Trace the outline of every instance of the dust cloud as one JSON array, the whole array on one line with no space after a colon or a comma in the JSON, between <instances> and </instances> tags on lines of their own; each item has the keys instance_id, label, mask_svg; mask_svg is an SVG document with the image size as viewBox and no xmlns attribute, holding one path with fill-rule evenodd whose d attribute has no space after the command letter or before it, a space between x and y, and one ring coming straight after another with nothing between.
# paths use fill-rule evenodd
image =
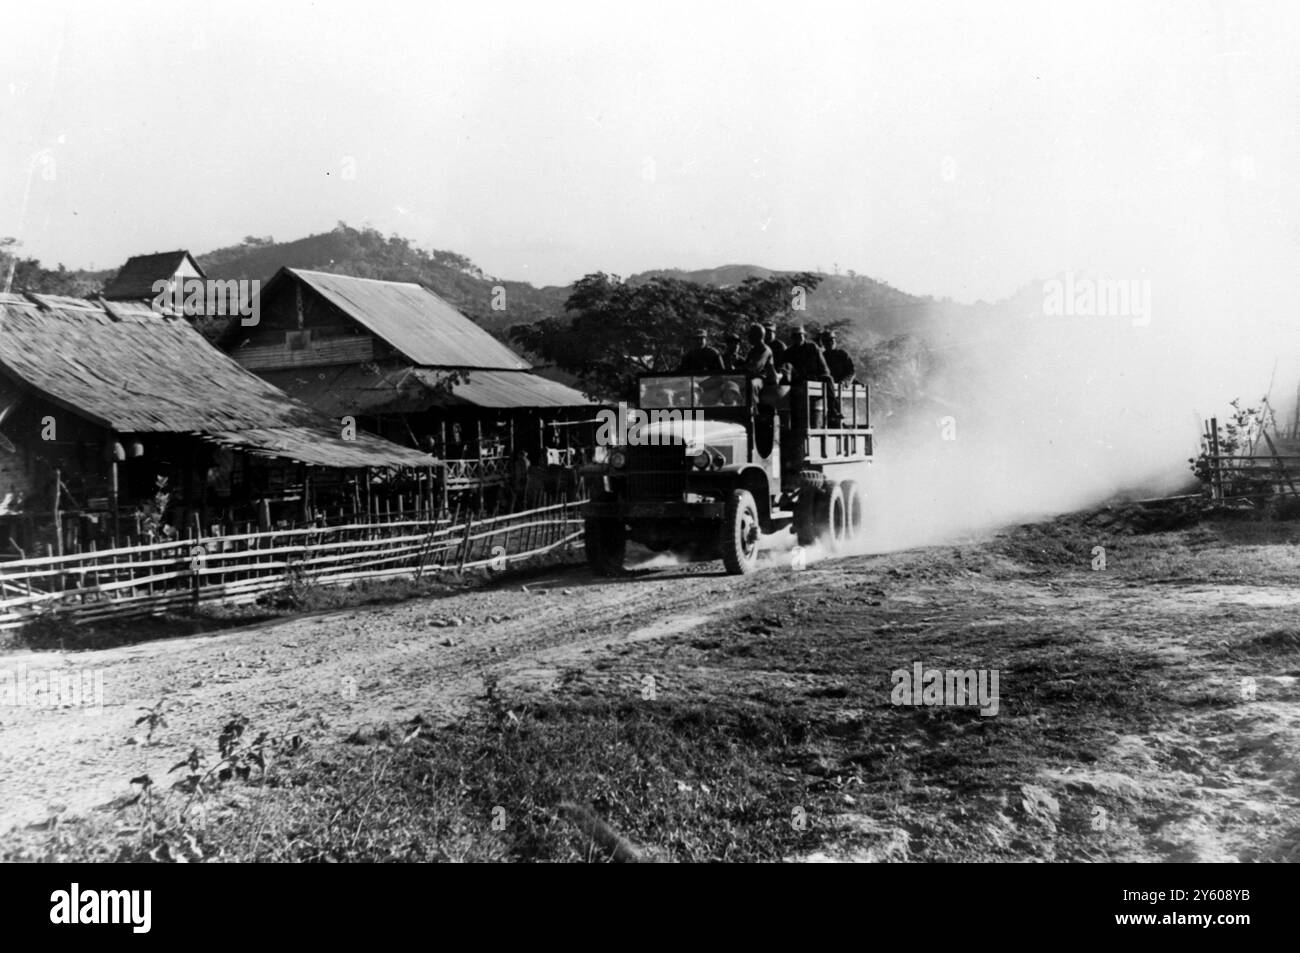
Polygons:
<instances>
[{"instance_id":1,"label":"dust cloud","mask_svg":"<svg viewBox=\"0 0 1300 953\"><path fill-rule=\"evenodd\" d=\"M1075 286L1086 277L1148 282L1150 307L1148 315L1058 314L1048 302L1055 287L1039 281L1007 304L964 324L948 323L926 339L937 365L912 404L873 422L876 428L876 458L867 481L869 551L877 552L960 539L1016 523L1106 502L1195 491L1187 459L1198 454L1201 420L1227 417L1231 399L1253 407L1269 392L1280 423L1288 424L1295 409L1300 369L1300 322L1293 310L1300 267L1293 242L1240 244L1207 242L1200 261L1177 261L1156 268L1149 262L1069 275Z\"/></svg>"}]
</instances>

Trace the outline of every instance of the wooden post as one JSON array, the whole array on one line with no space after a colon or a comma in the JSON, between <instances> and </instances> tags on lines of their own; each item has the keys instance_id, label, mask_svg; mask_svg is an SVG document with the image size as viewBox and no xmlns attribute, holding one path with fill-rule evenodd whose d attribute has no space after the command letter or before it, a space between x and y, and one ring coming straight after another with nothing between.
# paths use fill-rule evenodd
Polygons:
<instances>
[{"instance_id":1,"label":"wooden post","mask_svg":"<svg viewBox=\"0 0 1300 953\"><path fill-rule=\"evenodd\" d=\"M119 515L119 462L114 458L110 463L109 474L109 493L113 524L112 534L115 546L120 534Z\"/></svg>"},{"instance_id":2,"label":"wooden post","mask_svg":"<svg viewBox=\"0 0 1300 953\"><path fill-rule=\"evenodd\" d=\"M470 513L467 519L458 570L458 574L462 574L465 565L468 559L472 543L470 537L472 532L474 521L474 514Z\"/></svg>"},{"instance_id":3,"label":"wooden post","mask_svg":"<svg viewBox=\"0 0 1300 953\"><path fill-rule=\"evenodd\" d=\"M63 549L62 526L60 509L62 484L61 477L61 468L54 468L54 491L52 513L55 536L55 546L57 550L57 555L64 556Z\"/></svg>"},{"instance_id":4,"label":"wooden post","mask_svg":"<svg viewBox=\"0 0 1300 953\"><path fill-rule=\"evenodd\" d=\"M1211 478L1212 500L1219 504L1223 499L1222 462L1220 458L1220 447L1217 430L1217 417L1211 417L1209 425L1210 448L1212 461Z\"/></svg>"},{"instance_id":5,"label":"wooden post","mask_svg":"<svg viewBox=\"0 0 1300 953\"><path fill-rule=\"evenodd\" d=\"M309 523L310 519L309 484L309 478L307 472L307 468L305 464L300 464L298 469L301 489L300 514L301 523L304 527Z\"/></svg>"}]
</instances>

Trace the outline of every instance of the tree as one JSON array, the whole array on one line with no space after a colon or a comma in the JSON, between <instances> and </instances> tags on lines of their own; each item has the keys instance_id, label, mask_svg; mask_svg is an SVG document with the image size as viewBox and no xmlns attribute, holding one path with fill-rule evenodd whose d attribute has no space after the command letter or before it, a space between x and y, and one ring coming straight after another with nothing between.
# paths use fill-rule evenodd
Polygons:
<instances>
[{"instance_id":1,"label":"tree","mask_svg":"<svg viewBox=\"0 0 1300 953\"><path fill-rule=\"evenodd\" d=\"M97 282L86 273L69 271L61 264L54 269L44 268L39 260L33 257L21 257L18 250L21 244L16 238L4 237L0 239L0 291L25 291L46 294L81 296L89 294Z\"/></svg>"},{"instance_id":2,"label":"tree","mask_svg":"<svg viewBox=\"0 0 1300 953\"><path fill-rule=\"evenodd\" d=\"M784 327L794 313L791 306L813 291L821 279L810 272L748 279L736 286L721 287L660 276L632 284L615 275L596 272L576 282L566 302L566 319L551 318L510 328L511 340L556 366L575 375L585 391L613 399L631 394L637 373L673 371L691 345L693 332L703 328L717 344L726 333L743 337L749 324L775 321Z\"/></svg>"}]
</instances>

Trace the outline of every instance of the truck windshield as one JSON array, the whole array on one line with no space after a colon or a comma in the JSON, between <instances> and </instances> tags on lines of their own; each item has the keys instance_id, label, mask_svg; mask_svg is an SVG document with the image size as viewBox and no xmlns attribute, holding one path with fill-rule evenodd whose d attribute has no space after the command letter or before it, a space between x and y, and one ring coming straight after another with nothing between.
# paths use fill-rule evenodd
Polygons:
<instances>
[{"instance_id":1,"label":"truck windshield","mask_svg":"<svg viewBox=\"0 0 1300 953\"><path fill-rule=\"evenodd\" d=\"M640 381L639 404L640 408L683 408L736 407L745 405L744 375L712 375L708 376L680 376L644 378Z\"/></svg>"}]
</instances>

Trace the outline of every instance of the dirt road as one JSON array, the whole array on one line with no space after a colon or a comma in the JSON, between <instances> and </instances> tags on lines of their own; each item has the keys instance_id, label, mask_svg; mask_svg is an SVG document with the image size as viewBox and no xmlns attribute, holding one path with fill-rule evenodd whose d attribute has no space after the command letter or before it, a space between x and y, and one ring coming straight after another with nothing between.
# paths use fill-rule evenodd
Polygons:
<instances>
[{"instance_id":1,"label":"dirt road","mask_svg":"<svg viewBox=\"0 0 1300 953\"><path fill-rule=\"evenodd\" d=\"M617 580L594 580L580 567L483 590L93 652L5 655L0 667L101 669L105 694L102 714L38 708L0 708L0 825L36 822L59 810L83 811L127 793L129 777L146 773L159 780L197 744L209 746L223 723L238 713L260 728L333 743L365 726L422 717L451 721L482 698L486 678L513 692L635 696L648 673L681 698L739 699L797 714L821 732L779 759L779 774L845 808L825 821L854 835L813 855L870 859L1300 860L1300 591L1291 583L1300 567L1295 538L1242 542L1231 528L1109 538L1090 529L1029 528L979 543L821 562L797 572L780 555L749 578L721 576L718 565L639 569ZM891 697L891 674L918 664L1001 672L1001 707L995 718L898 705ZM167 723L149 742L135 718L161 698ZM1110 566L1100 573L1090 559L1098 541L1109 547Z\"/></svg>"},{"instance_id":2,"label":"dirt road","mask_svg":"<svg viewBox=\"0 0 1300 953\"><path fill-rule=\"evenodd\" d=\"M503 685L546 682L582 656L611 644L678 635L763 597L802 584L798 575L770 571L739 579L719 575L715 566L639 570L620 580L596 580L577 566L526 581L437 599L327 613L270 624L89 652L41 652L3 656L0 668L13 671L103 673L103 712L30 706L0 708L0 828L44 820L57 810L84 811L125 793L130 777L146 773L158 780L196 744L208 743L234 714L246 715L254 727L334 739L369 725L408 717L415 712L451 719L483 691L484 675L496 676ZM134 722L161 699L167 725L146 739L147 727Z\"/></svg>"}]
</instances>

